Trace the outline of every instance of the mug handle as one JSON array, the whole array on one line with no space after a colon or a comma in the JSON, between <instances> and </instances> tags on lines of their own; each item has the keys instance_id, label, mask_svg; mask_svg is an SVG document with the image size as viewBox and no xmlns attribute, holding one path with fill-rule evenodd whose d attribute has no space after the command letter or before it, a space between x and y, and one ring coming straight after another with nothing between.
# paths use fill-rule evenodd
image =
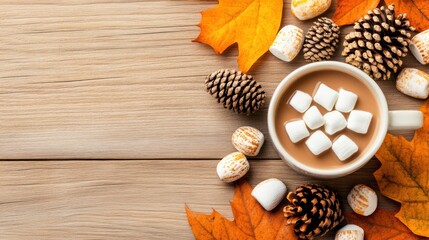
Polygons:
<instances>
[{"instance_id":1,"label":"mug handle","mask_svg":"<svg viewBox=\"0 0 429 240\"><path fill-rule=\"evenodd\" d=\"M421 111L411 110L401 110L397 111L389 111L389 121L388 130L415 130L422 127L423 125L423 115Z\"/></svg>"}]
</instances>

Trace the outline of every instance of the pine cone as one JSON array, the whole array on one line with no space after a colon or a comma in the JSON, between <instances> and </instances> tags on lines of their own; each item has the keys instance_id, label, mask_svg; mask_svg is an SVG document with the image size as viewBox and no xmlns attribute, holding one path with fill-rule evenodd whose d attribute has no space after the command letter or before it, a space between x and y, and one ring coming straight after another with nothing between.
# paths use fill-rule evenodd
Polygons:
<instances>
[{"instance_id":1,"label":"pine cone","mask_svg":"<svg viewBox=\"0 0 429 240\"><path fill-rule=\"evenodd\" d=\"M315 62L324 60L328 60L332 57L336 50L339 41L340 29L338 25L334 23L331 19L324 17L318 19L314 24L308 31L305 37L305 41L303 47L304 57L307 62Z\"/></svg>"},{"instance_id":2,"label":"pine cone","mask_svg":"<svg viewBox=\"0 0 429 240\"><path fill-rule=\"evenodd\" d=\"M343 219L340 203L337 197L336 193L322 186L315 184L309 184L307 185L302 185L296 188L296 193L290 192L287 196L288 201L290 202L289 205L285 206L283 210L288 224L295 224L294 231L299 239L312 239L316 236L321 236L337 226Z\"/></svg>"},{"instance_id":3,"label":"pine cone","mask_svg":"<svg viewBox=\"0 0 429 240\"><path fill-rule=\"evenodd\" d=\"M396 18L393 4L386 7L377 8L368 12L369 13L354 24L354 31L347 35L343 44L345 48L341 55L346 56L346 62L361 69L375 80L387 80L391 78L392 74L397 73L400 69L403 63L401 59L407 55L410 42L411 32L415 30L410 24L406 14L399 14Z\"/></svg>"},{"instance_id":4,"label":"pine cone","mask_svg":"<svg viewBox=\"0 0 429 240\"><path fill-rule=\"evenodd\" d=\"M208 92L218 100L218 103L222 103L224 107L234 111L235 113L251 115L262 107L265 101L265 92L262 88L262 86L255 81L251 75L242 74L240 71L224 69L221 69L207 76L205 83L207 92Z\"/></svg>"}]
</instances>

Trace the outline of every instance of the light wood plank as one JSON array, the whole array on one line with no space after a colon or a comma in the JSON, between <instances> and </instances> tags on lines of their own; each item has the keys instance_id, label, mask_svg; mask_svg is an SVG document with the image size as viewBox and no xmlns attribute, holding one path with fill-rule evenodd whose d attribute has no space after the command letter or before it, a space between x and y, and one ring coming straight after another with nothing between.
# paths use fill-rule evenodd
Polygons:
<instances>
[{"instance_id":1,"label":"light wood plank","mask_svg":"<svg viewBox=\"0 0 429 240\"><path fill-rule=\"evenodd\" d=\"M216 161L196 160L179 161L175 160L155 161L7 161L0 162L1 173L0 178L0 230L2 239L131 239L193 239L191 230L187 222L184 210L185 202L192 210L209 213L213 207L231 219L232 214L228 204L232 197L233 186L220 182L215 172ZM294 189L298 184L306 182L318 182L337 190L346 208L345 199L348 191L354 184L363 183L375 188L376 184L371 174L378 165L375 159L360 171L339 181L316 180L304 177L293 171L280 160L253 160L251 164L251 171L246 178L254 185L267 178L275 177L284 181L290 189ZM380 196L380 207L391 209L397 206L389 200Z\"/></svg>"},{"instance_id":2,"label":"light wood plank","mask_svg":"<svg viewBox=\"0 0 429 240\"><path fill-rule=\"evenodd\" d=\"M229 143L231 133L240 125L251 125L259 128L267 135L266 109L251 117L239 116L225 110L203 91L204 76L219 68L236 68L236 47L217 57L210 48L190 41L198 35L199 11L215 5L216 1L176 1L170 0L154 1L92 0L54 1L11 1L0 1L1 28L0 41L0 159L80 159L203 158L219 158L233 150ZM293 63L283 63L267 53L256 65L251 72L265 87L269 99L277 84L294 69L305 64L301 55ZM416 109L422 101L413 100L398 93L391 82L379 83L385 91L392 109ZM300 22L290 15L289 2L286 0L283 23L291 23L307 29L312 21ZM278 158L269 139L261 154L261 158ZM405 61L407 66L416 66L429 71L429 67L421 67L410 57ZM337 55L336 60L343 60Z\"/></svg>"}]
</instances>

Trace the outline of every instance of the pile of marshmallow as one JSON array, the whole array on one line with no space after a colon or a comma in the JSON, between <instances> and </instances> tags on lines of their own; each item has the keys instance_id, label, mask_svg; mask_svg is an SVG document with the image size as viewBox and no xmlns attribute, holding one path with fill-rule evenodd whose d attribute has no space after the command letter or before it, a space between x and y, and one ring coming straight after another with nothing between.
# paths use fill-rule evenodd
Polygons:
<instances>
[{"instance_id":1,"label":"pile of marshmallow","mask_svg":"<svg viewBox=\"0 0 429 240\"><path fill-rule=\"evenodd\" d=\"M302 91L298 90L293 94L288 103L291 106L297 111L304 114L302 119L288 121L285 125L286 132L293 143L297 143L302 140L308 137L305 143L309 150L316 156L332 148L337 157L342 161L346 160L359 150L359 146L351 139L343 134L335 138L333 142L327 135L333 136L335 134L346 128L360 134L367 134L372 118L372 113L359 110L353 110L359 97L354 93L341 88L338 92L324 84L320 82L313 97ZM311 106L313 100L328 111L326 114L322 115L317 106ZM342 113L350 113L347 120ZM315 130L311 135L308 129ZM324 126L324 130L316 130Z\"/></svg>"}]
</instances>

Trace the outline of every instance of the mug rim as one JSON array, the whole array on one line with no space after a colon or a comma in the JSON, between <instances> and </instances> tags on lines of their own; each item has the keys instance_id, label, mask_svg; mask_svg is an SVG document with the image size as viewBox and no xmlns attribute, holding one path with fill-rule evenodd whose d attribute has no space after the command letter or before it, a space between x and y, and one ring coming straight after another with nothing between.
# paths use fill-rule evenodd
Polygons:
<instances>
[{"instance_id":1,"label":"mug rim","mask_svg":"<svg viewBox=\"0 0 429 240\"><path fill-rule=\"evenodd\" d=\"M388 107L386 98L380 87L376 83L374 80L361 70L351 65L345 63L334 61L324 61L322 62L311 63L300 67L290 73L279 83L274 92L269 105L268 114L268 128L270 136L278 153L280 154L281 158L293 168L308 175L323 178L335 178L344 176L353 173L365 165L373 157L380 147L387 133L388 127ZM360 80L372 90L378 102L380 113L380 121L378 131L373 134L377 135L372 145L361 158L357 159L352 163L344 166L333 169L318 169L304 164L293 157L287 152L280 142L275 127L275 116L277 107L281 98L290 84L291 84L297 79L305 75L319 70L336 70L350 75Z\"/></svg>"}]
</instances>

